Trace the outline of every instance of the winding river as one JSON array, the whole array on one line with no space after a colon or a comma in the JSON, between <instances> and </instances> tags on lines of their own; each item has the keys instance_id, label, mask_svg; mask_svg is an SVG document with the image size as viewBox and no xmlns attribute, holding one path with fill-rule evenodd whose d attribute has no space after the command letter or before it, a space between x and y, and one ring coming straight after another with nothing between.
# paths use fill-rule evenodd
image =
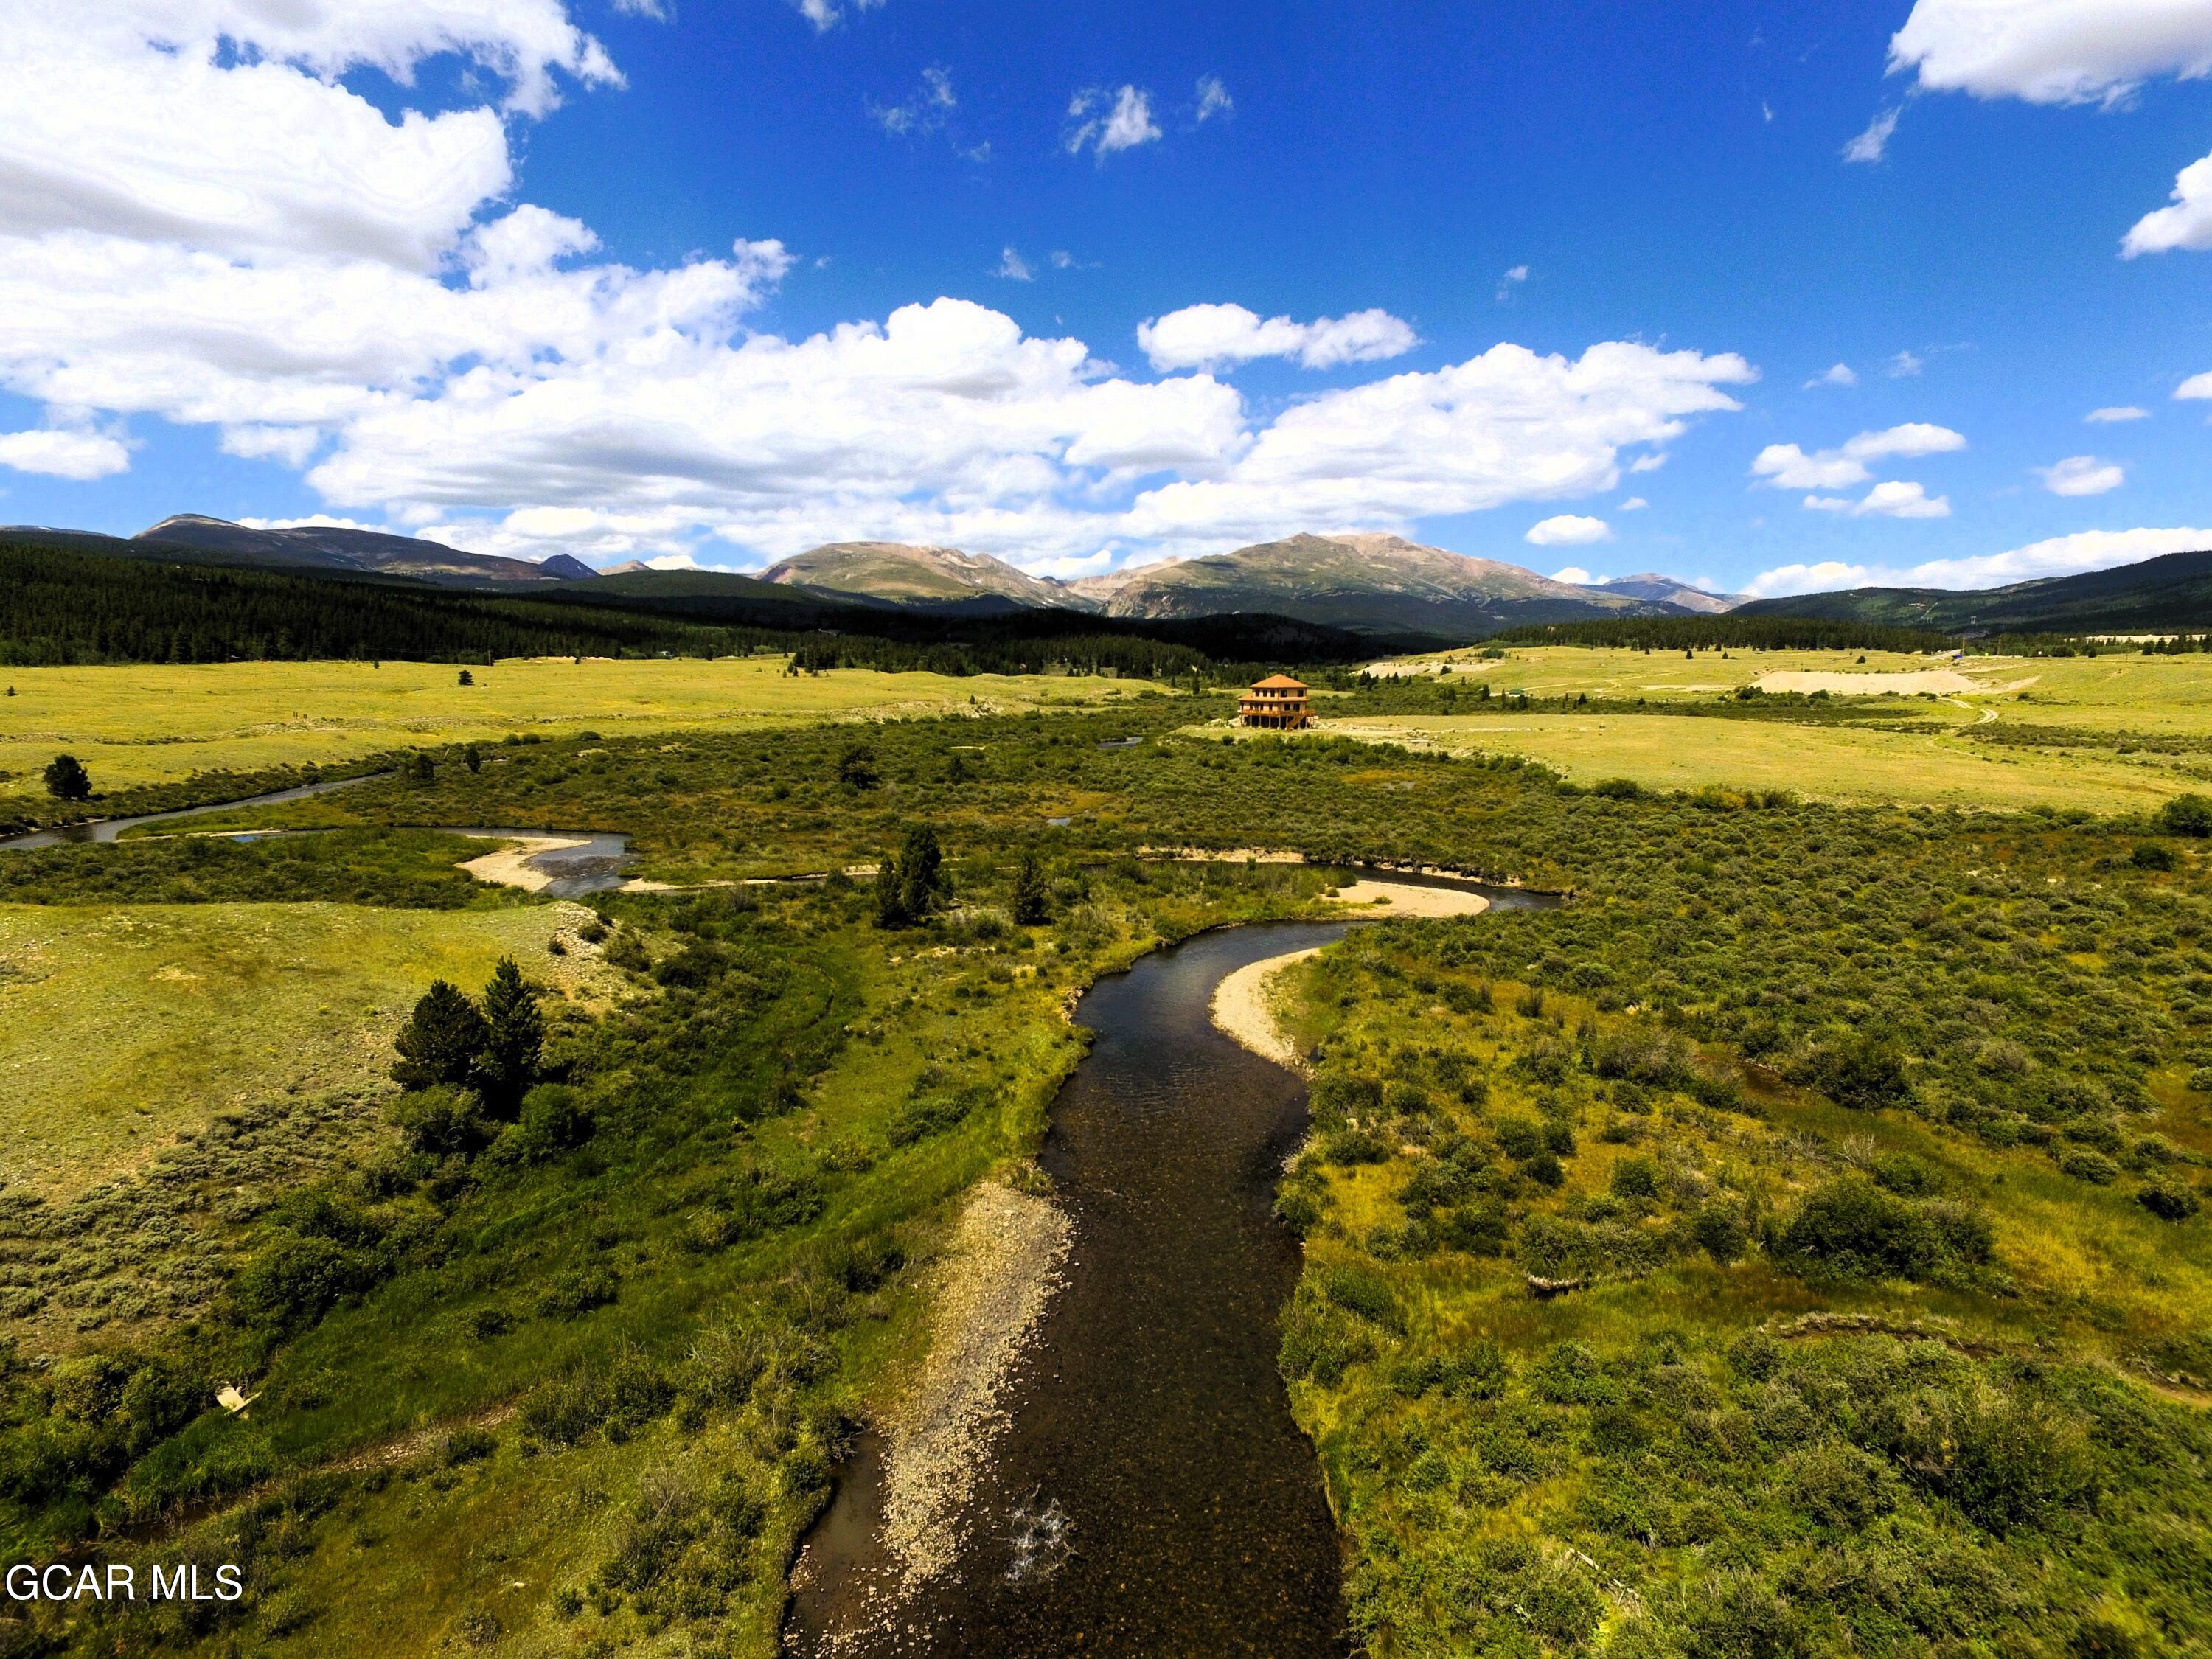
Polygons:
<instances>
[{"instance_id":1,"label":"winding river","mask_svg":"<svg viewBox=\"0 0 2212 1659\"><path fill-rule=\"evenodd\" d=\"M1352 923L1262 924L1204 933L1097 983L1074 1011L1097 1042L1059 1095L1041 1158L1073 1224L1073 1256L1021 1367L1000 1402L1006 1415L960 1526L957 1564L895 1601L882 1591L896 1575L883 1554L884 1447L865 1440L802 1553L784 1640L801 1659L900 1654L1006 1656L1266 1656L1267 1659L1319 1659L1346 1651L1338 1542L1315 1453L1294 1422L1275 1361L1278 1316L1301 1271L1299 1246L1272 1213L1279 1174L1307 1121L1303 1080L1216 1031L1207 1012L1218 982L1247 964L1340 939ZM1549 896L1481 887L1499 908L1547 903Z\"/></svg>"}]
</instances>

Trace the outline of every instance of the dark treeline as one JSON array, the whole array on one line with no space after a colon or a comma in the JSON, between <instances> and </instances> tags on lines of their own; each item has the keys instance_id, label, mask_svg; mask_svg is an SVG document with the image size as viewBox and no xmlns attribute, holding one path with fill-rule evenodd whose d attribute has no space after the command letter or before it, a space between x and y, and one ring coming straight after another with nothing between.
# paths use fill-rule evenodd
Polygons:
<instances>
[{"instance_id":1,"label":"dark treeline","mask_svg":"<svg viewBox=\"0 0 2212 1659\"><path fill-rule=\"evenodd\" d=\"M1919 653L1956 647L1956 637L1929 630L1846 619L1723 616L1651 617L1541 624L1514 629L1494 636L1498 644L1561 645L1676 651L1711 648L1874 650Z\"/></svg>"},{"instance_id":2,"label":"dark treeline","mask_svg":"<svg viewBox=\"0 0 2212 1659\"><path fill-rule=\"evenodd\" d=\"M581 585L524 598L353 576L294 574L107 556L19 542L0 544L0 665L15 666L252 660L378 659L486 663L502 657L558 655L622 657L790 653L803 671L846 667L948 674L1075 672L1225 684L1290 663L1344 663L1390 650L1434 648L1446 641L1415 637L1381 640L1279 617L1244 616L1139 622L1051 611L956 614L734 595L659 595Z\"/></svg>"},{"instance_id":3,"label":"dark treeline","mask_svg":"<svg viewBox=\"0 0 2212 1659\"><path fill-rule=\"evenodd\" d=\"M16 543L0 545L0 661L10 665L377 659L483 663L504 655L699 653L744 648L725 630L710 630L675 620L473 595L376 581L323 579L146 561L125 561Z\"/></svg>"}]
</instances>

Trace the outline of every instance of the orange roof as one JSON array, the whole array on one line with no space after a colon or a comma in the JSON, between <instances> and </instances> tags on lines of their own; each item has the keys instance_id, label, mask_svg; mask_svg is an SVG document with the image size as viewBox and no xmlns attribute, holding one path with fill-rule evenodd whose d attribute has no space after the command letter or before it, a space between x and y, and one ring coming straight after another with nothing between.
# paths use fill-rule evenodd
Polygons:
<instances>
[{"instance_id":1,"label":"orange roof","mask_svg":"<svg viewBox=\"0 0 2212 1659\"><path fill-rule=\"evenodd\" d=\"M1255 690L1282 690L1304 691L1309 688L1304 684L1278 673L1257 682L1251 689Z\"/></svg>"}]
</instances>

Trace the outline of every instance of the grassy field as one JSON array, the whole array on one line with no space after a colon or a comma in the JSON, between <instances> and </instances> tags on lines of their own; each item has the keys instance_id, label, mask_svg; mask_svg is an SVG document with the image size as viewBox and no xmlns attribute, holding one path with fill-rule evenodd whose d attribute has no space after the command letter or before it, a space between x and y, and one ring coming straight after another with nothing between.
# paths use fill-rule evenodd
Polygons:
<instances>
[{"instance_id":1,"label":"grassy field","mask_svg":"<svg viewBox=\"0 0 2212 1659\"><path fill-rule=\"evenodd\" d=\"M678 729L744 729L839 720L1080 704L1128 697L1149 687L1110 679L982 676L969 678L848 670L791 678L780 657L702 660L528 659L470 670L475 684L462 687L452 665L395 662L246 663L220 665L12 669L6 676L12 694L0 700L0 793L43 796L42 768L61 750L82 760L100 792L173 782L200 772L249 772L307 764L328 765L392 749L496 740L508 733L623 735Z\"/></svg>"},{"instance_id":2,"label":"grassy field","mask_svg":"<svg viewBox=\"0 0 2212 1659\"><path fill-rule=\"evenodd\" d=\"M1809 799L1858 803L1893 803L1972 808L2075 807L2101 813L2151 811L2177 793L2203 788L2204 782L2148 757L2139 763L2068 750L2010 750L1973 742L1948 726L1912 732L1765 721L1646 715L1528 714L1506 718L1402 716L1328 721L1328 732L1463 753L1509 753L1539 761L1583 786L1626 776L1649 788L1695 790L1707 787L1791 790Z\"/></svg>"},{"instance_id":3,"label":"grassy field","mask_svg":"<svg viewBox=\"0 0 2212 1659\"><path fill-rule=\"evenodd\" d=\"M549 957L550 935L582 914L572 906L473 912L386 910L339 904L215 903L195 905L0 906L0 1180L9 1193L33 1191L56 1202L141 1164L182 1131L199 1131L215 1114L267 1097L382 1084L397 1025L434 977L479 985L500 957L512 954L540 980L580 986L576 957Z\"/></svg>"},{"instance_id":4,"label":"grassy field","mask_svg":"<svg viewBox=\"0 0 2212 1659\"><path fill-rule=\"evenodd\" d=\"M2212 657L2107 653L2094 658L1972 659L1962 664L1882 652L1703 652L1694 658L1580 647L1514 647L1495 660L1463 652L1392 665L1403 671L1450 663L1435 684L1457 688L1454 712L1364 712L1352 696L1317 699L1325 732L1440 748L1452 753L1511 753L1540 762L1582 785L1624 776L1651 788L1785 788L1819 800L1999 808L2070 807L2105 813L2144 811L2212 781ZM1705 703L1744 713L1738 690L1757 686L1771 692L1833 687L1826 700L1754 708L1759 720L1669 715L1669 706ZM1950 682L1930 692L1893 678L1933 674ZM1504 714L1496 698L1528 696L1529 712ZM1492 690L1490 703L1474 700L1480 685ZM1872 695L1841 692L1856 680ZM1603 708L1571 707L1584 697Z\"/></svg>"}]
</instances>

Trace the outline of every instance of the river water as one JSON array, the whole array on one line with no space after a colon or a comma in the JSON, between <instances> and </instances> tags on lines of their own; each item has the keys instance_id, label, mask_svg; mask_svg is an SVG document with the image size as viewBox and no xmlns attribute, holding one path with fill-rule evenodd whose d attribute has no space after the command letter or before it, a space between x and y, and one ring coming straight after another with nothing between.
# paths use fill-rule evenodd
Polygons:
<instances>
[{"instance_id":1,"label":"river water","mask_svg":"<svg viewBox=\"0 0 2212 1659\"><path fill-rule=\"evenodd\" d=\"M1096 1656L1334 1659L1347 1652L1339 1547L1315 1454L1293 1420L1276 1363L1278 1317L1302 1270L1298 1243L1272 1214L1280 1171L1308 1121L1304 1081L1231 1042L1212 1025L1209 1004L1222 978L1250 963L1340 939L1352 923L1262 924L1204 933L1098 982L1074 1012L1097 1040L1058 1097L1040 1158L1074 1225L1073 1256L1022 1369L1002 1400L1008 1423L992 1449L963 1522L957 1563L885 1617L877 1592L896 1576L880 1544L884 1447L871 1434L842 1471L834 1501L805 1543L784 1632L786 1651L805 1659L918 1655L1035 1659ZM1474 889L1499 910L1551 907L1559 896L1391 872L1387 879Z\"/></svg>"}]
</instances>

